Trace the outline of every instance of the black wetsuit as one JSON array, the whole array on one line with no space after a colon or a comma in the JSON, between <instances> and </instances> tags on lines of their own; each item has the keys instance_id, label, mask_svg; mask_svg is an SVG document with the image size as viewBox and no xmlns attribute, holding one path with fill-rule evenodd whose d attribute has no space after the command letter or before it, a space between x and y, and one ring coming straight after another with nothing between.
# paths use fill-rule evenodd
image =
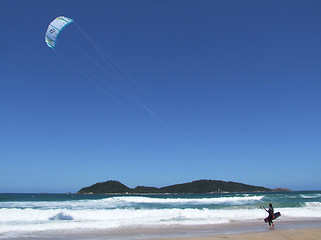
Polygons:
<instances>
[{"instance_id":1,"label":"black wetsuit","mask_svg":"<svg viewBox=\"0 0 321 240\"><path fill-rule=\"evenodd\" d=\"M270 227L272 223L273 225L273 219L274 215L273 217L274 211L274 210L272 206L270 206L268 212L267 210L268 214L269 212L268 221Z\"/></svg>"}]
</instances>

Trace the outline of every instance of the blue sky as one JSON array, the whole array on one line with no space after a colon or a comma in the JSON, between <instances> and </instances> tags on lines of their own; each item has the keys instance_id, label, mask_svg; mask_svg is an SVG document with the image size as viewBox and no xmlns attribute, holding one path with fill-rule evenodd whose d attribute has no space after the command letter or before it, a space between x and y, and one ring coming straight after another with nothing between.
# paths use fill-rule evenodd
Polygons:
<instances>
[{"instance_id":1,"label":"blue sky","mask_svg":"<svg viewBox=\"0 0 321 240\"><path fill-rule=\"evenodd\" d=\"M150 0L72 1L0 0L0 19L1 25L0 48L0 157L1 164L0 192L74 192L85 186L111 179L118 180L130 187L141 185L157 187L201 179L214 179L240 182L268 187L286 187L296 190L321 189L320 171L321 167L321 30L321 1L247 1L200 1L192 0L154 1ZM97 52L75 24L68 25L60 35L55 51L48 48L43 40L48 25L56 16L71 17L102 50ZM116 90L101 53L111 56L129 76L119 79L133 90L149 111L132 102ZM73 66L82 63L82 70ZM89 78L84 69L92 74Z\"/></svg>"}]
</instances>

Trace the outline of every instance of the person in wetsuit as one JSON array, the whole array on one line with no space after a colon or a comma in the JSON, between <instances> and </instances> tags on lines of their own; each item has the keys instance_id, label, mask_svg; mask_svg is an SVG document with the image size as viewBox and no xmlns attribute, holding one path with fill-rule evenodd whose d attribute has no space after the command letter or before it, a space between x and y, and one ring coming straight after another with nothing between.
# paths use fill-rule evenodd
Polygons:
<instances>
[{"instance_id":1,"label":"person in wetsuit","mask_svg":"<svg viewBox=\"0 0 321 240\"><path fill-rule=\"evenodd\" d=\"M274 226L273 220L274 216L273 217L274 213L274 210L272 204L273 203L269 203L269 210L267 210L268 214L269 214L268 219L269 226L273 228Z\"/></svg>"}]
</instances>

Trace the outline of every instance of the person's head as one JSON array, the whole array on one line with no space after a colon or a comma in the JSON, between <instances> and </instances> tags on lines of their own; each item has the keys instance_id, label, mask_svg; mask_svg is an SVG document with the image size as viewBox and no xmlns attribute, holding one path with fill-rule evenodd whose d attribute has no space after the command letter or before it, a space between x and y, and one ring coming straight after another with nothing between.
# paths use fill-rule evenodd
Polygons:
<instances>
[{"instance_id":1,"label":"person's head","mask_svg":"<svg viewBox=\"0 0 321 240\"><path fill-rule=\"evenodd\" d=\"M269 203L269 206L272 207L272 203Z\"/></svg>"}]
</instances>

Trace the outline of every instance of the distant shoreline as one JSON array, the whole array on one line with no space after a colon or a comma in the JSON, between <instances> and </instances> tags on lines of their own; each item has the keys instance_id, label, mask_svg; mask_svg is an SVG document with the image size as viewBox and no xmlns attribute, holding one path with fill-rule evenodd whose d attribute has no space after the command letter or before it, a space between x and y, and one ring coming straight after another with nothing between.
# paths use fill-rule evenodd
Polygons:
<instances>
[{"instance_id":1,"label":"distant shoreline","mask_svg":"<svg viewBox=\"0 0 321 240\"><path fill-rule=\"evenodd\" d=\"M275 191L271 190L273 191L262 191L236 192L215 192L197 193L78 193L80 192L73 193L71 194L89 195L183 195L208 194L233 194L256 193L273 193L278 192L282 193L282 191ZM292 191L291 189L291 192L301 192L299 191ZM65 193L60 193L63 194L67 194ZM289 191L285 191L283 192L287 192ZM318 191L317 189L316 191ZM49 192L48 194L50 194Z\"/></svg>"},{"instance_id":2,"label":"distant shoreline","mask_svg":"<svg viewBox=\"0 0 321 240\"><path fill-rule=\"evenodd\" d=\"M242 183L234 182L229 181L229 182L218 180L198 180L191 182L179 184L171 185L159 188L155 187L138 186L134 188L130 188L118 181L112 180L108 180L108 181L96 183L88 187L84 187L77 192L79 194L203 194L210 193L208 194L219 193L239 193L262 192L280 192L291 191L290 189L282 188L271 189L266 187L250 185Z\"/></svg>"}]
</instances>

